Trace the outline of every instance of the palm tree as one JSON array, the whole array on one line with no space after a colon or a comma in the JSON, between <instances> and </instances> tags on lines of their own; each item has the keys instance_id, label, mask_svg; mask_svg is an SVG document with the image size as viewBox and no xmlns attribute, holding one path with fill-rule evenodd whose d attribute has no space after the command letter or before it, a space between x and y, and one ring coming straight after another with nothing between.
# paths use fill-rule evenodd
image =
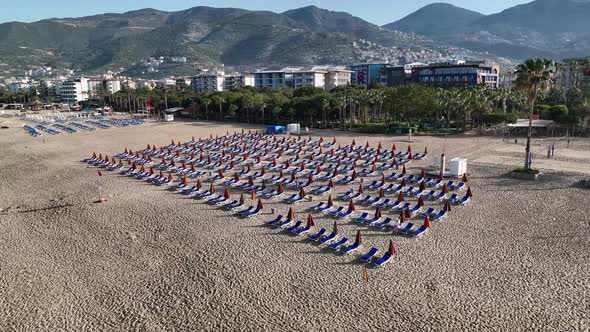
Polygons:
<instances>
[{"instance_id":1,"label":"palm tree","mask_svg":"<svg viewBox=\"0 0 590 332\"><path fill-rule=\"evenodd\" d=\"M525 63L521 64L517 67L517 73L516 86L521 89L526 90L528 94L528 102L530 107L528 132L527 139L525 161L525 169L530 170L530 146L532 134L532 126L534 107L538 96L539 90L546 90L549 82L551 78L553 62L549 60L537 58L526 60Z\"/></svg>"},{"instance_id":2,"label":"palm tree","mask_svg":"<svg viewBox=\"0 0 590 332\"><path fill-rule=\"evenodd\" d=\"M212 95L211 99L213 100L211 101L219 106L219 120L222 121L223 121L223 111L222 104L226 102L222 95Z\"/></svg>"}]
</instances>

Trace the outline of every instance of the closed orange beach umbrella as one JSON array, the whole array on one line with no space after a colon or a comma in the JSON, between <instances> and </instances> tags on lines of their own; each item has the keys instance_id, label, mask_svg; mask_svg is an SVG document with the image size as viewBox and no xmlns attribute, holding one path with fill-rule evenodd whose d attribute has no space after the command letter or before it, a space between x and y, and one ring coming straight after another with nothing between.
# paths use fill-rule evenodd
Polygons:
<instances>
[{"instance_id":1,"label":"closed orange beach umbrella","mask_svg":"<svg viewBox=\"0 0 590 332\"><path fill-rule=\"evenodd\" d=\"M379 197L383 198L384 196L385 198L385 193L383 188L381 188L379 192Z\"/></svg>"},{"instance_id":2,"label":"closed orange beach umbrella","mask_svg":"<svg viewBox=\"0 0 590 332\"><path fill-rule=\"evenodd\" d=\"M173 175L170 171L169 175L168 180L173 181Z\"/></svg>"},{"instance_id":3,"label":"closed orange beach umbrella","mask_svg":"<svg viewBox=\"0 0 590 332\"><path fill-rule=\"evenodd\" d=\"M410 208L408 207L407 207L404 212L406 217L407 218L411 218Z\"/></svg>"},{"instance_id":4,"label":"closed orange beach umbrella","mask_svg":"<svg viewBox=\"0 0 590 332\"><path fill-rule=\"evenodd\" d=\"M362 183L359 184L358 193L363 193L364 192L363 189Z\"/></svg>"},{"instance_id":5,"label":"closed orange beach umbrella","mask_svg":"<svg viewBox=\"0 0 590 332\"><path fill-rule=\"evenodd\" d=\"M212 183L211 182L209 191L212 193L216 192L215 191L214 183Z\"/></svg>"},{"instance_id":6,"label":"closed orange beach umbrella","mask_svg":"<svg viewBox=\"0 0 590 332\"><path fill-rule=\"evenodd\" d=\"M251 198L252 200L256 200L256 193L253 189L251 193Z\"/></svg>"},{"instance_id":7,"label":"closed orange beach umbrella","mask_svg":"<svg viewBox=\"0 0 590 332\"><path fill-rule=\"evenodd\" d=\"M468 179L466 173L464 173L462 178L462 182L465 183L469 182L468 181Z\"/></svg>"},{"instance_id":8,"label":"closed orange beach umbrella","mask_svg":"<svg viewBox=\"0 0 590 332\"><path fill-rule=\"evenodd\" d=\"M334 204L333 200L331 195L329 195L327 202L328 206L333 206Z\"/></svg>"},{"instance_id":9,"label":"closed orange beach umbrella","mask_svg":"<svg viewBox=\"0 0 590 332\"><path fill-rule=\"evenodd\" d=\"M428 228L431 228L431 224L430 220L428 216L426 216L424 222L424 226Z\"/></svg>"},{"instance_id":10,"label":"closed orange beach umbrella","mask_svg":"<svg viewBox=\"0 0 590 332\"><path fill-rule=\"evenodd\" d=\"M258 200L257 209L263 210L261 209L263 209L263 205L261 200L260 199Z\"/></svg>"},{"instance_id":11,"label":"closed orange beach umbrella","mask_svg":"<svg viewBox=\"0 0 590 332\"><path fill-rule=\"evenodd\" d=\"M196 186L197 189L201 189L202 187L202 185L200 179L197 179Z\"/></svg>"},{"instance_id":12,"label":"closed orange beach umbrella","mask_svg":"<svg viewBox=\"0 0 590 332\"><path fill-rule=\"evenodd\" d=\"M333 188L334 186L333 180L331 178L328 183L328 187Z\"/></svg>"},{"instance_id":13,"label":"closed orange beach umbrella","mask_svg":"<svg viewBox=\"0 0 590 332\"><path fill-rule=\"evenodd\" d=\"M357 230L357 233L355 239L355 244L360 244L361 242L361 235L360 230Z\"/></svg>"},{"instance_id":14,"label":"closed orange beach umbrella","mask_svg":"<svg viewBox=\"0 0 590 332\"><path fill-rule=\"evenodd\" d=\"M348 208L348 211L355 211L355 209L354 202L351 200L350 200Z\"/></svg>"},{"instance_id":15,"label":"closed orange beach umbrella","mask_svg":"<svg viewBox=\"0 0 590 332\"><path fill-rule=\"evenodd\" d=\"M186 177L183 178L183 183L185 186L189 184L188 178Z\"/></svg>"},{"instance_id":16,"label":"closed orange beach umbrella","mask_svg":"<svg viewBox=\"0 0 590 332\"><path fill-rule=\"evenodd\" d=\"M294 212L292 207L290 207L287 215L287 219L292 220L296 219L295 218Z\"/></svg>"},{"instance_id":17,"label":"closed orange beach umbrella","mask_svg":"<svg viewBox=\"0 0 590 332\"><path fill-rule=\"evenodd\" d=\"M419 198L417 204L420 206L424 206L424 201L422 196L419 196Z\"/></svg>"},{"instance_id":18,"label":"closed orange beach umbrella","mask_svg":"<svg viewBox=\"0 0 590 332\"><path fill-rule=\"evenodd\" d=\"M313 219L311 214L308 214L307 225L307 227L313 227L314 225Z\"/></svg>"},{"instance_id":19,"label":"closed orange beach umbrella","mask_svg":"<svg viewBox=\"0 0 590 332\"><path fill-rule=\"evenodd\" d=\"M393 241L391 238L389 244L388 253L391 255L393 255L397 253L396 248L394 246Z\"/></svg>"},{"instance_id":20,"label":"closed orange beach umbrella","mask_svg":"<svg viewBox=\"0 0 590 332\"><path fill-rule=\"evenodd\" d=\"M375 217L381 218L382 216L382 211L380 206L377 206L375 213Z\"/></svg>"},{"instance_id":21,"label":"closed orange beach umbrella","mask_svg":"<svg viewBox=\"0 0 590 332\"><path fill-rule=\"evenodd\" d=\"M468 187L466 195L471 198L472 196L473 198L472 192L470 188L471 187Z\"/></svg>"},{"instance_id":22,"label":"closed orange beach umbrella","mask_svg":"<svg viewBox=\"0 0 590 332\"><path fill-rule=\"evenodd\" d=\"M224 192L224 198L228 199L232 196L231 195L228 188L226 188Z\"/></svg>"},{"instance_id":23,"label":"closed orange beach umbrella","mask_svg":"<svg viewBox=\"0 0 590 332\"><path fill-rule=\"evenodd\" d=\"M240 194L240 198L239 200L240 204L244 204L245 200L244 199L243 193Z\"/></svg>"}]
</instances>

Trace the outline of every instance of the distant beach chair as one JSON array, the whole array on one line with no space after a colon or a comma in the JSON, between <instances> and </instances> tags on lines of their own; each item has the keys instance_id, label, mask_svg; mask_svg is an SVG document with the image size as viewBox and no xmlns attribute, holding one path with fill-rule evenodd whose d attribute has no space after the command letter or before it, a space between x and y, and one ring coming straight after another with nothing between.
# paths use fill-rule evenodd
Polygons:
<instances>
[{"instance_id":1,"label":"distant beach chair","mask_svg":"<svg viewBox=\"0 0 590 332\"><path fill-rule=\"evenodd\" d=\"M370 262L374 256L378 253L378 249L373 247L365 254L359 258L360 261L365 262Z\"/></svg>"}]
</instances>

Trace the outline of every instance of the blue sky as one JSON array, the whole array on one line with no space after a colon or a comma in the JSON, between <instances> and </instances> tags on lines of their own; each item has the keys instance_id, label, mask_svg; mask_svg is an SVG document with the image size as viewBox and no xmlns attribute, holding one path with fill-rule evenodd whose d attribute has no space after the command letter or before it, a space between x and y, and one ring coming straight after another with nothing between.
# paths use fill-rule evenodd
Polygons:
<instances>
[{"instance_id":1,"label":"blue sky","mask_svg":"<svg viewBox=\"0 0 590 332\"><path fill-rule=\"evenodd\" d=\"M55 0L28 0L24 1L6 0L0 0L0 4L4 3L0 12L0 22L15 21L29 22L54 17L76 17L109 12L121 13L127 11L149 7L169 11L179 10L201 5L216 7L233 7L257 10L269 10L278 12L310 5L315 5L322 8L339 11L345 11L373 23L381 25L392 22L428 4L441 1L423 0L321 0L314 1L308 0L170 0ZM499 12L514 5L530 2L532 0L449 0L445 1L455 5L488 14Z\"/></svg>"}]
</instances>

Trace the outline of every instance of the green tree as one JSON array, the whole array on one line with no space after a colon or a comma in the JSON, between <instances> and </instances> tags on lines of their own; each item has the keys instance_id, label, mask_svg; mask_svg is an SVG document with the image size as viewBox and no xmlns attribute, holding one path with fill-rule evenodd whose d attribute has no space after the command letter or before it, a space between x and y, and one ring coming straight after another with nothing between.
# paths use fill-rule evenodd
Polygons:
<instances>
[{"instance_id":1,"label":"green tree","mask_svg":"<svg viewBox=\"0 0 590 332\"><path fill-rule=\"evenodd\" d=\"M538 59L530 59L519 65L517 69L517 77L516 84L517 88L527 91L528 97L528 102L530 107L529 116L529 123L526 147L525 164L525 169L530 169L530 158L532 130L532 126L534 107L540 90L545 91L551 78L553 62L549 60L537 58Z\"/></svg>"}]
</instances>

